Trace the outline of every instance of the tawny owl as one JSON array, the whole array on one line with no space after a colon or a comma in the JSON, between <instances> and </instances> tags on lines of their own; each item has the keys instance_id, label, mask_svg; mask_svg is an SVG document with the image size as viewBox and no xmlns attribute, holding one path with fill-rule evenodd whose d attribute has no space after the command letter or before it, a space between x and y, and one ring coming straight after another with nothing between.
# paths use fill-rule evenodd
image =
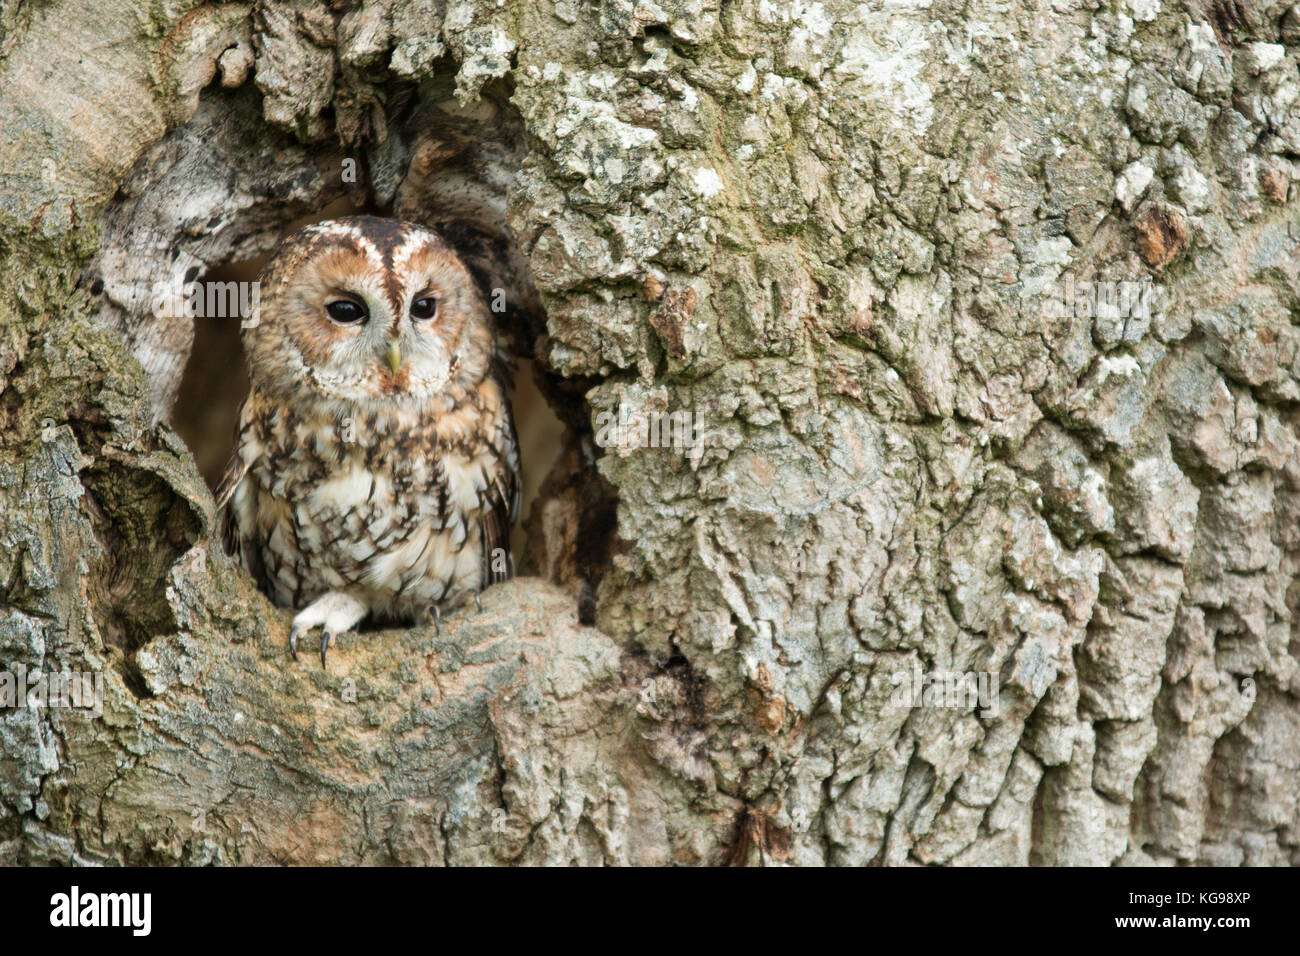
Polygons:
<instances>
[{"instance_id":1,"label":"tawny owl","mask_svg":"<svg viewBox=\"0 0 1300 956\"><path fill-rule=\"evenodd\" d=\"M260 276L260 315L243 332L252 388L241 413L237 446L216 496L225 513L225 544L278 605L298 609L291 626L291 652L301 634L321 626L321 661L332 637L356 626L367 614L392 622L438 621L438 606L473 594L510 574L508 533L518 510L520 464L512 417L497 355L490 313L469 271L436 233L411 223L364 216L317 223L284 240Z\"/></svg>"}]
</instances>

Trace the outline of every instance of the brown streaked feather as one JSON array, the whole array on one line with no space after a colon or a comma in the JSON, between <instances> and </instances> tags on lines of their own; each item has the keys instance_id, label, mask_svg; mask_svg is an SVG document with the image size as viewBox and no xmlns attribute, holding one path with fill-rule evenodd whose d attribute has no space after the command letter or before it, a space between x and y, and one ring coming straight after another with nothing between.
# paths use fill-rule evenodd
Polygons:
<instances>
[{"instance_id":1,"label":"brown streaked feather","mask_svg":"<svg viewBox=\"0 0 1300 956\"><path fill-rule=\"evenodd\" d=\"M226 466L214 494L218 510L225 510L236 488L249 469L251 462L244 459L241 453L241 449L237 447L232 453L231 457Z\"/></svg>"},{"instance_id":2,"label":"brown streaked feather","mask_svg":"<svg viewBox=\"0 0 1300 956\"><path fill-rule=\"evenodd\" d=\"M500 397L503 429L506 440L498 447L495 442L488 445L498 462L495 478L487 490L489 509L480 522L484 545L483 586L499 583L514 576L514 567L509 538L511 528L517 519L520 505L521 487L518 458L518 445L512 409L507 398L506 377L509 368L503 362L495 362L488 379L495 381L496 393ZM503 572L492 570L491 554L498 547L505 551L507 570Z\"/></svg>"},{"instance_id":3,"label":"brown streaked feather","mask_svg":"<svg viewBox=\"0 0 1300 956\"><path fill-rule=\"evenodd\" d=\"M479 522L483 541L483 586L502 582L513 576L513 562L510 549L509 533L519 506L519 490L517 478L513 472L504 472L504 480L493 484L487 491L489 509ZM502 572L493 568L492 555L496 548L502 548L506 557L506 570Z\"/></svg>"},{"instance_id":4,"label":"brown streaked feather","mask_svg":"<svg viewBox=\"0 0 1300 956\"><path fill-rule=\"evenodd\" d=\"M241 424L236 428L235 447L214 493L218 511L221 517L221 539L224 550L249 571L263 588L265 576L255 543L241 537L233 511L232 498L258 456L250 453L250 449L245 440L245 426ZM239 421L242 423L249 406L247 402L240 412Z\"/></svg>"}]
</instances>

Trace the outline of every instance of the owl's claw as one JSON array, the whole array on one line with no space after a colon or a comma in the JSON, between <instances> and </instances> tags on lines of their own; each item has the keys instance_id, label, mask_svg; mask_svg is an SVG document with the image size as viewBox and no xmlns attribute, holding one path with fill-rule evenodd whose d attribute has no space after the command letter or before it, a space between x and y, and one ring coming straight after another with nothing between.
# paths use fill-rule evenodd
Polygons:
<instances>
[{"instance_id":1,"label":"owl's claw","mask_svg":"<svg viewBox=\"0 0 1300 956\"><path fill-rule=\"evenodd\" d=\"M328 645L336 636L354 628L367 614L367 606L344 592L329 592L298 613L293 620L290 633L290 651L296 661L297 637L320 627L323 632L320 647L322 667L326 666Z\"/></svg>"},{"instance_id":2,"label":"owl's claw","mask_svg":"<svg viewBox=\"0 0 1300 956\"><path fill-rule=\"evenodd\" d=\"M474 597L477 607L477 613L481 613L484 609L481 600L479 591L474 591Z\"/></svg>"},{"instance_id":3,"label":"owl's claw","mask_svg":"<svg viewBox=\"0 0 1300 956\"><path fill-rule=\"evenodd\" d=\"M441 636L440 622L440 612L437 605L430 605L429 610L429 616L435 628L435 635L439 637Z\"/></svg>"},{"instance_id":4,"label":"owl's claw","mask_svg":"<svg viewBox=\"0 0 1300 956\"><path fill-rule=\"evenodd\" d=\"M297 640L300 633L308 628L292 627L290 632L289 645L291 657L294 661L297 661ZM320 652L322 667L326 667L326 652L329 645L334 636L329 630L323 630L320 647Z\"/></svg>"}]
</instances>

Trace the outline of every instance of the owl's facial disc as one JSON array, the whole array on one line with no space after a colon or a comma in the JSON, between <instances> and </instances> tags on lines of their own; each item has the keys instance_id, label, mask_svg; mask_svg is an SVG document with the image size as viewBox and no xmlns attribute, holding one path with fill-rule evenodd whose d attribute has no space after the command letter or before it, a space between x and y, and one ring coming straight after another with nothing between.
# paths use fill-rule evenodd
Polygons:
<instances>
[{"instance_id":1,"label":"owl's facial disc","mask_svg":"<svg viewBox=\"0 0 1300 956\"><path fill-rule=\"evenodd\" d=\"M352 402L425 400L443 392L456 368L445 334L448 330L439 327L441 293L427 283L420 283L414 295L402 293L395 303L389 289L365 284L342 284L327 291L316 308L316 322L328 344L326 354L312 358L313 378L327 398Z\"/></svg>"},{"instance_id":2,"label":"owl's facial disc","mask_svg":"<svg viewBox=\"0 0 1300 956\"><path fill-rule=\"evenodd\" d=\"M490 317L467 268L435 233L417 225L362 217L310 225L290 239L269 273L275 284L264 310L270 319L246 333L256 387L302 400L304 379L311 384L310 396L332 404L421 406L455 392L453 379L466 385L479 381L489 369L494 346Z\"/></svg>"}]
</instances>

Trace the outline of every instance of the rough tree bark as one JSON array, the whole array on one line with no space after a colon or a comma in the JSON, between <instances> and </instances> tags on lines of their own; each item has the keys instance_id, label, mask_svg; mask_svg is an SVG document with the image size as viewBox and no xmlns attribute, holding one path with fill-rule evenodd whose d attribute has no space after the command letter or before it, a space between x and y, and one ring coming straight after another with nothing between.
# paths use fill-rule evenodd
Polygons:
<instances>
[{"instance_id":1,"label":"rough tree bark","mask_svg":"<svg viewBox=\"0 0 1300 956\"><path fill-rule=\"evenodd\" d=\"M0 669L101 671L107 691L102 717L57 707L0 710L0 862L1177 863L1295 863L1300 856L1300 201L1300 6L1251 0L993 3L730 0L264 0L252 3L1 1L0 36ZM531 525L527 575L487 593L485 611L444 627L346 636L325 671L286 658L286 621L213 544L213 499L165 418L192 340L192 327L152 323L138 290L265 250L282 224L350 191L370 207L446 224L485 252L484 280L510 289L512 349L537 358L570 437ZM621 407L694 413L707 432L698 454L592 445L596 416ZM997 707L898 703L895 681L915 670L996 675ZM1050 306L1064 284L1148 280L1162 293L1153 314ZM339 175L349 156L364 169L355 187ZM617 524L598 505L614 494Z\"/></svg>"}]
</instances>

